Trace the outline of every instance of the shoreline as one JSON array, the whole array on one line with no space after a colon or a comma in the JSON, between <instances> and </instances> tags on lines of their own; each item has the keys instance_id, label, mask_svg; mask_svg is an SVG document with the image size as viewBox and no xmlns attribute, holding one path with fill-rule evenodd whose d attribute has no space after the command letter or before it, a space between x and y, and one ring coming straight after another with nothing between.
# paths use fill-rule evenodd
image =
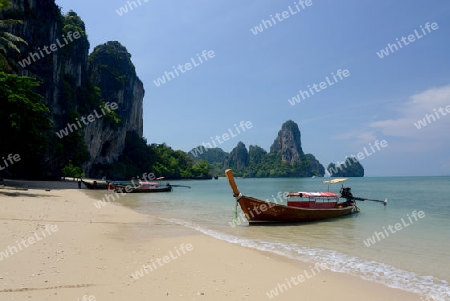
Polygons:
<instances>
[{"instance_id":1,"label":"shoreline","mask_svg":"<svg viewBox=\"0 0 450 301\"><path fill-rule=\"evenodd\" d=\"M58 231L0 261L3 266L0 275L3 285L0 293L5 301L29 298L40 300L81 300L85 296L92 296L97 300L147 300L152 297L157 300L164 298L182 300L202 300L206 298L213 300L252 300L271 299L268 294L278 288L279 295L271 298L282 300L292 300L300 294L308 300L326 300L331 298L339 300L420 300L420 296L353 276L324 270L312 275L310 265L272 253L247 248L217 239L188 228L144 215L124 206L116 205L96 209L92 204L96 200L85 194L87 190L67 189L46 191L36 189L25 191L0 189L0 198L3 208L0 218L3 224L0 234L0 253L4 251L17 240L29 237L47 224L56 223ZM296 284L291 278L304 274L305 280ZM132 276L141 271L138 279ZM186 245L192 245L188 252Z\"/></svg>"}]
</instances>

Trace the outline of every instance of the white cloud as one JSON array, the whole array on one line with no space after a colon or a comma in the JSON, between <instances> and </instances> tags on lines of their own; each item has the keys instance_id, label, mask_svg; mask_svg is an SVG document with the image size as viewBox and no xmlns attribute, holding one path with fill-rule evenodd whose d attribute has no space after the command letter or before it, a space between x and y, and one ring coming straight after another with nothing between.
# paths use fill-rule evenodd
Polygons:
<instances>
[{"instance_id":1,"label":"white cloud","mask_svg":"<svg viewBox=\"0 0 450 301\"><path fill-rule=\"evenodd\" d=\"M445 143L449 144L450 130L450 113L445 112L445 108L450 105L450 85L441 87L433 88L411 96L408 101L400 105L396 105L389 114L397 117L372 122L359 130L349 132L336 136L335 139L340 140L351 140L360 145L367 144L377 139L385 138L390 142L390 137L396 138L399 149L407 149L411 150L422 151L440 148ZM434 122L430 116L429 118L431 122L427 120L427 125L419 130L415 125L419 120L423 121L426 115L434 115L436 119ZM437 111L443 107L444 114ZM436 115L440 116L437 119Z\"/></svg>"},{"instance_id":2,"label":"white cloud","mask_svg":"<svg viewBox=\"0 0 450 301\"><path fill-rule=\"evenodd\" d=\"M382 120L371 123L369 127L373 128L387 136L410 138L414 140L434 140L442 138L442 134L446 134L450 121L450 116L445 116L438 112L438 119L434 110L444 109L444 114L449 115L450 114L445 112L445 107L450 105L450 85L442 87L430 89L418 94L411 96L409 101L404 104L404 106L397 108L399 116L397 119ZM432 115L437 118L434 122L430 116L430 122L427 120L427 126L423 127L419 130L415 125L419 120L423 120L426 115Z\"/></svg>"}]
</instances>

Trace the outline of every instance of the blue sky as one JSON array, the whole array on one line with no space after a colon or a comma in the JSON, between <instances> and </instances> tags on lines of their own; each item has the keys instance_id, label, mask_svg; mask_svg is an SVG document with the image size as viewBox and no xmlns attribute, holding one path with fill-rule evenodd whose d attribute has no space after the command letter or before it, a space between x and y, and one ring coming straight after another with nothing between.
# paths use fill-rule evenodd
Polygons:
<instances>
[{"instance_id":1,"label":"blue sky","mask_svg":"<svg viewBox=\"0 0 450 301\"><path fill-rule=\"evenodd\" d=\"M346 156L362 152L377 140L386 140L388 145L361 160L367 176L434 175L450 175L450 115L444 108L450 104L450 2L442 0L412 1L311 0L312 5L303 7L295 1L283 0L258 1L254 0L179 1L141 0L131 11L126 0L97 1L57 0L64 13L72 9L85 21L91 47L113 40L119 41L127 48L146 91L144 102L144 135L149 143L166 143L173 148L187 151L217 135L221 136L242 121L250 121L254 127L218 145L228 152L240 141L269 149L283 123L291 119L300 125L303 151L314 154L325 167L331 162L344 161ZM292 106L288 100L314 84L318 85L340 69L347 69L350 75ZM158 87L153 83L176 66L191 62L191 57L199 65ZM389 44L412 34L422 36L381 58L377 54ZM255 35L250 29L284 11L288 11L289 17ZM215 56L200 64L197 57L203 50L214 51ZM421 28L428 22L437 24L438 28L424 35ZM426 115L435 114L435 121L429 116L425 127L418 129L415 124ZM129 11L121 16L115 11L126 5ZM435 113L442 106L444 113ZM291 14L288 6L297 14Z\"/></svg>"}]
</instances>

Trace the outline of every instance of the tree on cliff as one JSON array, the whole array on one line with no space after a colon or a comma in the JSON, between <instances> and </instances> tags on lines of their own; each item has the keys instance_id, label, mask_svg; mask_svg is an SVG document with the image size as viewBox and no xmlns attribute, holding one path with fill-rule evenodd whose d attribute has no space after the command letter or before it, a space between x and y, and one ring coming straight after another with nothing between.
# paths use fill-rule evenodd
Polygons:
<instances>
[{"instance_id":1,"label":"tree on cliff","mask_svg":"<svg viewBox=\"0 0 450 301\"><path fill-rule=\"evenodd\" d=\"M9 154L19 154L22 159L19 164L14 164L9 171L20 174L26 174L32 177L32 173L37 171L38 155L44 153L49 146L43 138L41 133L51 128L52 123L49 117L50 111L46 105L42 103L42 96L34 91L41 83L33 78L14 75L0 72L0 146L0 157Z\"/></svg>"},{"instance_id":2,"label":"tree on cliff","mask_svg":"<svg viewBox=\"0 0 450 301\"><path fill-rule=\"evenodd\" d=\"M6 19L8 20L3 19L3 10L10 6L10 0L0 0L0 71L11 71L15 64L12 55L9 54L13 53L20 54L20 50L18 46L19 43L23 43L27 45L27 42L23 39L11 33L6 31L9 28L13 25L22 24L24 23L20 20Z\"/></svg>"},{"instance_id":3,"label":"tree on cliff","mask_svg":"<svg viewBox=\"0 0 450 301\"><path fill-rule=\"evenodd\" d=\"M309 177L316 176L320 177L324 176L325 170L318 160L311 154L305 154L302 149L301 142L301 134L298 126L293 120L287 120L283 125L270 149L269 153L259 146L250 145L248 152L244 143L240 142L237 145L229 154L219 148L209 149L199 154L198 150L203 146L200 146L189 152L196 160L203 159L212 164L213 174L222 175L225 169L232 168L236 176L249 177ZM213 149L216 154L220 154L217 160L212 154Z\"/></svg>"}]
</instances>

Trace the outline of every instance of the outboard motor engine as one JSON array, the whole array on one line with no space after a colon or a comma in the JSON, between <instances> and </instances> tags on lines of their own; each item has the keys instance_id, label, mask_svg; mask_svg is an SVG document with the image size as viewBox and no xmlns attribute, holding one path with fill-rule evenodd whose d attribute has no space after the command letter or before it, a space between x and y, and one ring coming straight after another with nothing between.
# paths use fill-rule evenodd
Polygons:
<instances>
[{"instance_id":1,"label":"outboard motor engine","mask_svg":"<svg viewBox=\"0 0 450 301\"><path fill-rule=\"evenodd\" d=\"M345 198L347 201L345 202L349 205L353 205L354 204L354 200L353 196L351 192L351 188L349 187L345 187L347 188L342 187L341 190L341 198Z\"/></svg>"}]
</instances>

